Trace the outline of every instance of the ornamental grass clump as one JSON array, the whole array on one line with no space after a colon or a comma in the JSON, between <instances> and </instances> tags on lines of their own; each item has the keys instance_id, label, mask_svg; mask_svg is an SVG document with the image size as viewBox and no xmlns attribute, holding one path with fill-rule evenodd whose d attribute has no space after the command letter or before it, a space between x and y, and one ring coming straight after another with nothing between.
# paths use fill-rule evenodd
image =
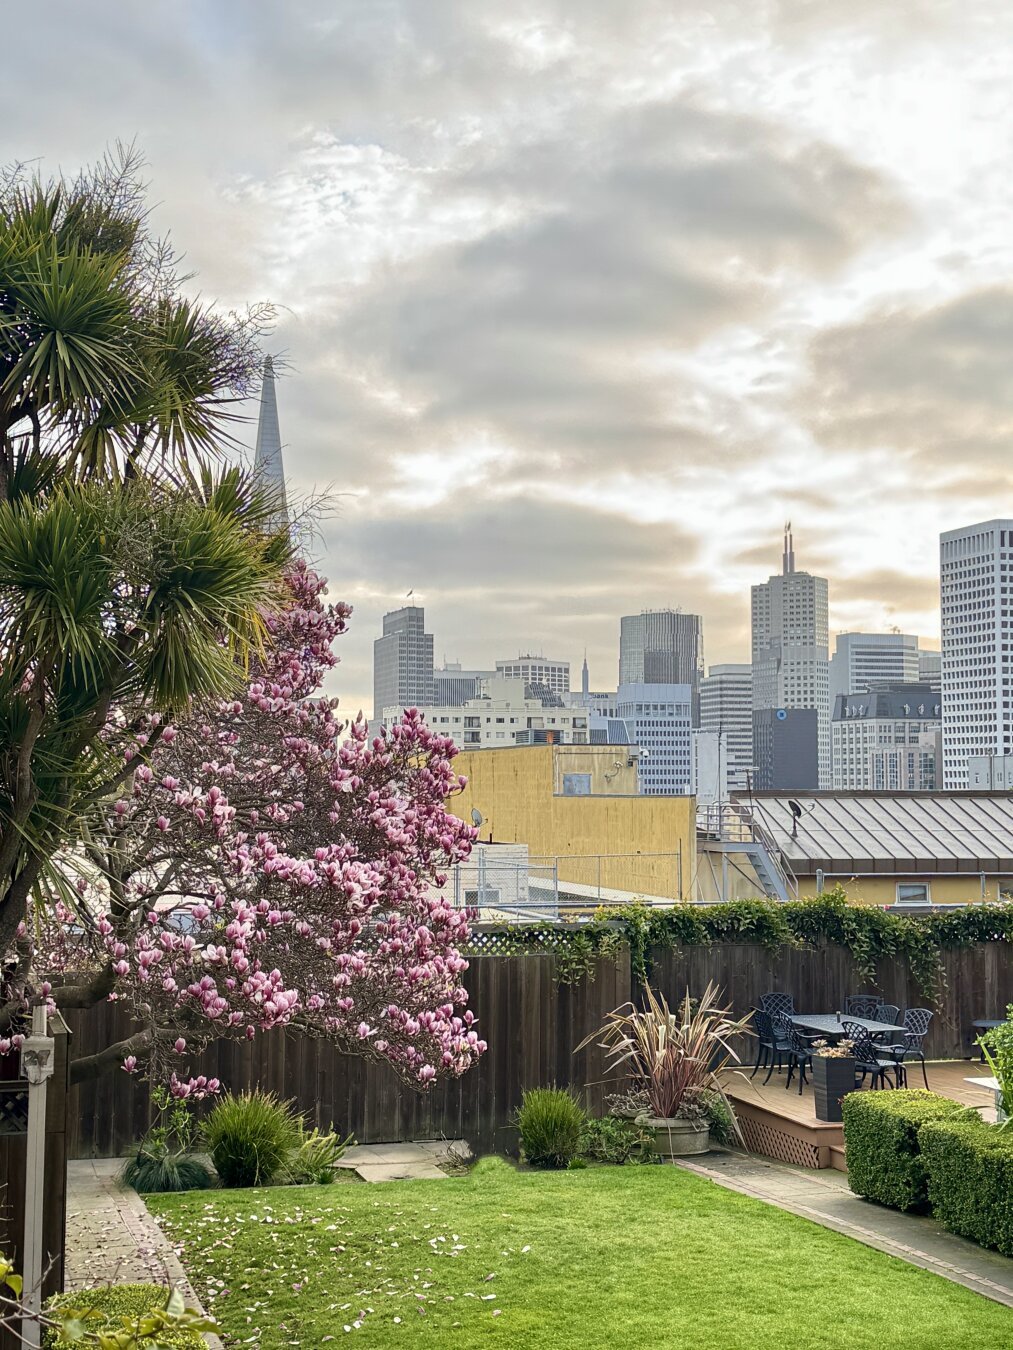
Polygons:
<instances>
[{"instance_id":1,"label":"ornamental grass clump","mask_svg":"<svg viewBox=\"0 0 1013 1350\"><path fill-rule=\"evenodd\" d=\"M552 1088L539 1088L525 1092L516 1119L524 1159L533 1166L545 1168L566 1168L581 1152L581 1140L587 1121L587 1115L578 1101L567 1090Z\"/></svg>"},{"instance_id":2,"label":"ornamental grass clump","mask_svg":"<svg viewBox=\"0 0 1013 1350\"><path fill-rule=\"evenodd\" d=\"M215 1104L203 1126L204 1137L222 1185L229 1188L268 1185L281 1171L301 1142L300 1122L290 1102L281 1102L274 1093L251 1091L238 1095L228 1094Z\"/></svg>"},{"instance_id":3,"label":"ornamental grass clump","mask_svg":"<svg viewBox=\"0 0 1013 1350\"><path fill-rule=\"evenodd\" d=\"M735 1019L718 1004L719 988L711 981L699 999L692 999L688 991L676 1008L671 1008L663 995L646 986L642 1008L631 1002L611 1012L601 1028L581 1042L576 1051L595 1043L605 1050L609 1069L624 1069L632 1091L644 1093L651 1116L665 1120L709 1118L714 1098L721 1101L732 1121L734 1116L717 1071L730 1062L740 1062L731 1042L735 1036L750 1034L749 1017Z\"/></svg>"}]
</instances>

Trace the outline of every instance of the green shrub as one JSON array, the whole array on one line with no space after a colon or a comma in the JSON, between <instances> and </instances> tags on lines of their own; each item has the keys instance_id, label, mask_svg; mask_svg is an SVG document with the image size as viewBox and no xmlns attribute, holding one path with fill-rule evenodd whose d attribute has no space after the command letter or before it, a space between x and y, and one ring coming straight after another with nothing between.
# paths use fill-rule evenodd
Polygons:
<instances>
[{"instance_id":1,"label":"green shrub","mask_svg":"<svg viewBox=\"0 0 1013 1350\"><path fill-rule=\"evenodd\" d=\"M600 1118L586 1119L580 1138L579 1147L581 1156L595 1162L619 1165L654 1161L653 1130L626 1119L611 1114Z\"/></svg>"},{"instance_id":2,"label":"green shrub","mask_svg":"<svg viewBox=\"0 0 1013 1350\"><path fill-rule=\"evenodd\" d=\"M57 1319L61 1314L93 1312L102 1316L88 1317L83 1323L90 1333L119 1334L124 1337L122 1345L164 1347L168 1350L206 1350L206 1343L198 1330L185 1324L190 1318L184 1313L171 1317L169 1327L150 1334L128 1338L128 1331L136 1332L138 1320L169 1307L170 1291L165 1287L149 1284L127 1284L68 1292L54 1296L46 1305L46 1314ZM41 1344L48 1349L72 1343L56 1329L51 1327L44 1330ZM170 1325L178 1317L182 1325Z\"/></svg>"},{"instance_id":3,"label":"green shrub","mask_svg":"<svg viewBox=\"0 0 1013 1350\"><path fill-rule=\"evenodd\" d=\"M1009 1256L1013 1256L1013 1132L978 1120L962 1122L941 1121L926 1123L919 1132L919 1140L928 1177L928 1192L934 1216L949 1230Z\"/></svg>"},{"instance_id":4,"label":"green shrub","mask_svg":"<svg viewBox=\"0 0 1013 1350\"><path fill-rule=\"evenodd\" d=\"M292 1184L331 1184L335 1178L335 1169L346 1148L355 1141L350 1134L344 1141L334 1131L322 1135L317 1128L307 1133L301 1125L297 1143L284 1164L285 1178Z\"/></svg>"},{"instance_id":5,"label":"green shrub","mask_svg":"<svg viewBox=\"0 0 1013 1350\"><path fill-rule=\"evenodd\" d=\"M128 1160L121 1175L125 1184L142 1194L162 1192L177 1192L210 1188L213 1183L212 1173L199 1157L171 1152L158 1151L142 1143L134 1156Z\"/></svg>"},{"instance_id":6,"label":"green shrub","mask_svg":"<svg viewBox=\"0 0 1013 1350\"><path fill-rule=\"evenodd\" d=\"M905 1211L924 1211L928 1209L927 1177L919 1146L919 1129L925 1122L941 1120L978 1120L976 1113L947 1098L922 1090L907 1089L882 1092L852 1092L843 1098L843 1114L849 1185L852 1190L865 1198Z\"/></svg>"},{"instance_id":7,"label":"green shrub","mask_svg":"<svg viewBox=\"0 0 1013 1350\"><path fill-rule=\"evenodd\" d=\"M207 1146L223 1186L231 1188L269 1184L282 1169L287 1160L300 1143L300 1123L289 1102L282 1102L272 1093L253 1091L237 1095L228 1094L218 1101L204 1123L203 1131Z\"/></svg>"},{"instance_id":8,"label":"green shrub","mask_svg":"<svg viewBox=\"0 0 1013 1350\"><path fill-rule=\"evenodd\" d=\"M566 1090L550 1088L528 1090L524 1095L516 1119L521 1138L523 1157L535 1167L564 1168L579 1154L581 1134L587 1119L586 1114L575 1098Z\"/></svg>"}]
</instances>

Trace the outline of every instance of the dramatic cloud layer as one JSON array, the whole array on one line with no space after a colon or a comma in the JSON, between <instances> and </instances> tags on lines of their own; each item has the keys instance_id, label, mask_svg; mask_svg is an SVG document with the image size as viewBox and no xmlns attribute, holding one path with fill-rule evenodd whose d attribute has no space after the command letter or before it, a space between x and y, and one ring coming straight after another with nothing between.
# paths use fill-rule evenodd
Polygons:
<instances>
[{"instance_id":1,"label":"dramatic cloud layer","mask_svg":"<svg viewBox=\"0 0 1013 1350\"><path fill-rule=\"evenodd\" d=\"M73 167L118 138L137 137L149 157L157 215L198 273L202 292L230 305L268 296L283 307L273 346L288 362L278 397L295 495L331 488L335 509L321 522L317 548L335 592L357 606L337 685L350 706L370 705L371 644L382 613L415 588L441 653L477 665L531 646L579 662L586 646L596 685L615 680L619 615L647 606L680 605L703 613L709 661L747 656L749 585L779 565L781 521L794 519L799 563L830 576L832 624L937 633L936 562L939 529L1012 510L1007 448L1013 431L1013 182L1006 54L1013 44L1013 11L998 1L914 0L902 7L842 0L643 0L515 0L507 7L447 0L302 0L276 7L221 0L136 6L54 0L38 18L23 8L4 22L10 49L33 54L10 68L2 155Z\"/></svg>"}]
</instances>

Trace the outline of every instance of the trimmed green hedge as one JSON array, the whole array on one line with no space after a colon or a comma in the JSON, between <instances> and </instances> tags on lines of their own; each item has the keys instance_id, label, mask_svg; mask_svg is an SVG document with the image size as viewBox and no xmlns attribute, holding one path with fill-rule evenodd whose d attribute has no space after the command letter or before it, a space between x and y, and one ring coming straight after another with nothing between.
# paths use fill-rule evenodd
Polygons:
<instances>
[{"instance_id":1,"label":"trimmed green hedge","mask_svg":"<svg viewBox=\"0 0 1013 1350\"><path fill-rule=\"evenodd\" d=\"M1009 1256L1013 1256L1013 1129L1004 1129L982 1122L936 1121L924 1124L918 1133L923 1162L928 1174L928 1193L934 1215L948 1230Z\"/></svg>"},{"instance_id":2,"label":"trimmed green hedge","mask_svg":"<svg viewBox=\"0 0 1013 1350\"><path fill-rule=\"evenodd\" d=\"M905 1089L880 1092L853 1092L843 1099L843 1115L849 1185L854 1192L866 1198L903 1211L926 1211L929 1206L928 1182L925 1164L920 1154L920 1129L928 1122L955 1120L981 1126L976 1113L947 1098L919 1089Z\"/></svg>"},{"instance_id":3,"label":"trimmed green hedge","mask_svg":"<svg viewBox=\"0 0 1013 1350\"><path fill-rule=\"evenodd\" d=\"M106 1322L88 1322L89 1330L110 1332L121 1330L120 1319L124 1317L137 1318L166 1307L169 1290L160 1285L136 1283L67 1292L56 1296L49 1300L46 1311L51 1313L61 1310L98 1310L106 1316ZM156 1344L178 1350L206 1350L206 1343L202 1335L193 1329L182 1327L159 1332L157 1340L145 1338L145 1344ZM57 1347L63 1344L55 1330L47 1328L43 1334L43 1347Z\"/></svg>"}]
</instances>

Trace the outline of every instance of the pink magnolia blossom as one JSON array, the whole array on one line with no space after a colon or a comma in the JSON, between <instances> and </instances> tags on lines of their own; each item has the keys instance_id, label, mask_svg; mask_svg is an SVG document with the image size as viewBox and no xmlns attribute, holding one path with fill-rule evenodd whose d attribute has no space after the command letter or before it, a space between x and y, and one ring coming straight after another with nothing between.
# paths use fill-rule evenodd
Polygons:
<instances>
[{"instance_id":1,"label":"pink magnolia blossom","mask_svg":"<svg viewBox=\"0 0 1013 1350\"><path fill-rule=\"evenodd\" d=\"M449 813L444 803L464 782L453 772L454 745L411 710L384 737L370 740L362 715L349 723L339 717L336 700L319 695L324 676L338 662L331 646L347 625L348 606L323 602L323 580L301 563L289 572L289 605L267 621L275 641L251 673L244 695L196 712L173 728L149 725L134 738L151 749L95 833L108 859L109 885L89 885L85 895L89 924L57 906L38 957L58 1004L61 986L77 982L82 965L103 966L116 983L108 997L127 1001L137 1019L151 1030L153 1050L170 1045L177 1056L194 1053L212 1037L247 1038L287 1025L330 1038L345 1050L384 1061L417 1087L466 1072L484 1051L464 986L469 913L454 908L441 888L448 867L468 856L476 831ZM173 1073L169 1086L178 1097L214 1092L210 1080Z\"/></svg>"}]
</instances>

